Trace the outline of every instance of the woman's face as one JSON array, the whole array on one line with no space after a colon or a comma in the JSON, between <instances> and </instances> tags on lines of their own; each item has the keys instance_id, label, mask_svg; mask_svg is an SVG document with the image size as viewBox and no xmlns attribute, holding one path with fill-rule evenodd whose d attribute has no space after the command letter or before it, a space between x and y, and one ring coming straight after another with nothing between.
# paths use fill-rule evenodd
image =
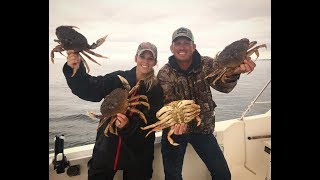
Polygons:
<instances>
[{"instance_id":1,"label":"woman's face","mask_svg":"<svg viewBox=\"0 0 320 180\"><path fill-rule=\"evenodd\" d=\"M137 64L137 69L139 72L143 74L147 74L152 71L153 67L156 65L156 61L153 56L151 52L147 50L146 50L138 56L137 55L135 60Z\"/></svg>"}]
</instances>

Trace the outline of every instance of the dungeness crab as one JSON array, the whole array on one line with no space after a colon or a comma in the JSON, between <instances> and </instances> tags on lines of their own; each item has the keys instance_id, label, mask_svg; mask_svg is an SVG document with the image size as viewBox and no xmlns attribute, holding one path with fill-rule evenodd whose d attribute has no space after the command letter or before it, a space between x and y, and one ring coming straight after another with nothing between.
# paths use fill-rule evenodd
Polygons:
<instances>
[{"instance_id":1,"label":"dungeness crab","mask_svg":"<svg viewBox=\"0 0 320 180\"><path fill-rule=\"evenodd\" d=\"M251 48L257 44L256 40L251 42L247 38L243 38L243 39L238 40L225 47L223 51L222 52L217 54L214 60L213 67L217 66L218 68L204 78L212 77L218 74L218 75L213 82L213 85L220 77L223 82L224 82L228 75L230 75L235 69L237 67L241 64L242 64L245 59L250 56L254 53L255 53L257 57L256 60L259 56L259 52L258 49L262 47L263 47L267 48L266 44L264 44Z\"/></svg>"},{"instance_id":2,"label":"dungeness crab","mask_svg":"<svg viewBox=\"0 0 320 180\"><path fill-rule=\"evenodd\" d=\"M158 131L168 127L174 126L175 124L182 123L187 123L196 118L197 124L198 127L201 123L201 119L199 115L200 113L200 106L196 104L193 100L177 100L179 101L174 101L166 105L159 110L156 114L156 116L159 120L159 121L151 125L145 127L141 127L141 129L145 130L147 129L154 128L148 132L146 136L148 136L151 132L156 131ZM174 142L171 136L174 132L174 131L173 127L169 132L167 136L168 141L173 145L176 146L180 144Z\"/></svg>"},{"instance_id":3,"label":"dungeness crab","mask_svg":"<svg viewBox=\"0 0 320 180\"><path fill-rule=\"evenodd\" d=\"M99 39L94 43L91 45L88 44L86 37L81 34L72 28L79 28L75 26L59 26L56 30L56 35L58 39L53 41L60 43L56 47L52 49L51 54L51 60L53 64L54 62L54 52L58 52L63 55L61 52L67 50L73 50L82 54L88 58L92 61L100 65L102 64L100 64L87 54L85 52L89 53L95 56L103 58L108 58L92 51L89 49L94 49L101 45L105 42L107 35ZM81 55L79 54L81 59L84 63L89 73L90 69L87 63ZM74 76L78 68L74 68L72 76Z\"/></svg>"},{"instance_id":4,"label":"dungeness crab","mask_svg":"<svg viewBox=\"0 0 320 180\"><path fill-rule=\"evenodd\" d=\"M150 107L148 103L144 101L140 101L132 102L140 98L144 99L144 100L148 101L148 100L147 96L143 95L138 95L128 98L136 89L138 89L140 84L138 83L130 90L131 87L126 79L119 75L118 76L119 78L122 82L125 88L126 89L120 88L118 88L114 90L109 94L105 96L104 100L101 105L100 110L100 111L102 115L97 115L92 112L88 112L88 115L93 118L97 118L101 120L98 126L98 130L106 121L106 120L112 117L104 131L105 136L108 136L108 132L110 129L110 132L117 135L117 131L115 130L113 126L115 122L117 119L117 113L120 113L125 114L128 110L135 113L138 113L141 118L144 122L147 125L147 121L143 113L137 109L131 106L143 104L142 105L146 106L149 110Z\"/></svg>"}]
</instances>

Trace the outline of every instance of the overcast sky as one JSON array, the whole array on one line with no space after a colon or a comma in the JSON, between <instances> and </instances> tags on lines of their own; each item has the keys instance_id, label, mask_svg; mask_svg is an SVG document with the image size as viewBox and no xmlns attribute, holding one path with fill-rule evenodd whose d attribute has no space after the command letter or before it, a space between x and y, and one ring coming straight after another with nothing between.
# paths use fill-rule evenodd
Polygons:
<instances>
[{"instance_id":1,"label":"overcast sky","mask_svg":"<svg viewBox=\"0 0 320 180\"><path fill-rule=\"evenodd\" d=\"M98 39L108 34L106 42L93 51L109 57L112 60L132 62L137 48L140 42L149 41L155 44L158 49L158 61L162 64L166 63L168 58L171 54L169 47L171 43L171 38L173 31L180 27L188 27L193 33L197 48L201 55L207 55L212 57L227 45L234 41L245 37L258 42L258 44L267 44L267 50L260 48L260 58L271 58L271 0L163 0L66 0L49 0L49 52L58 44L52 40L56 39L55 28L61 25L73 25L80 28L78 31L86 37L90 45ZM62 56L55 52L55 57L62 57ZM101 62L100 58L94 58Z\"/></svg>"}]
</instances>

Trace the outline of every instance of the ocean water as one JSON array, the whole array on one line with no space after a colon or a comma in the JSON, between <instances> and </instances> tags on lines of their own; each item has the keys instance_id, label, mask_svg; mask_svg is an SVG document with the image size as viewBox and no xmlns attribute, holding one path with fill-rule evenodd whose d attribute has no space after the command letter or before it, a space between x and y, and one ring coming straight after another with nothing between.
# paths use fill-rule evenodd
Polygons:
<instances>
[{"instance_id":1,"label":"ocean water","mask_svg":"<svg viewBox=\"0 0 320 180\"><path fill-rule=\"evenodd\" d=\"M54 148L54 136L63 134L65 137L65 148L94 143L98 121L90 118L86 115L88 111L99 112L101 102L93 102L85 101L74 95L69 88L63 75L62 68L66 60L62 58L56 58L53 65L50 61L49 68L49 151ZM213 94L213 98L217 105L216 110L216 121L222 121L241 117L243 112L244 112L271 79L271 60L264 60L258 59L256 62L256 67L254 71L248 75L246 74L242 74L235 89L227 94L211 89ZM131 62L125 61L99 60L100 66L91 62L88 62L90 69L89 74L96 76L112 72L116 70L124 70L131 69L135 64L133 59ZM271 107L271 82L269 84L257 99L256 103L252 105L246 116L259 114L267 112ZM155 69L156 72L167 62L165 61L159 61Z\"/></svg>"}]
</instances>

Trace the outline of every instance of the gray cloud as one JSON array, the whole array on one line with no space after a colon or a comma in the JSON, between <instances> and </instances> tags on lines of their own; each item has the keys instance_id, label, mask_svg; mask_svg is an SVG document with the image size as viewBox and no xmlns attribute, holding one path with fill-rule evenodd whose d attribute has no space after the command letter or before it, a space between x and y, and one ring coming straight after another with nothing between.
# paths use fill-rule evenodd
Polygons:
<instances>
[{"instance_id":1,"label":"gray cloud","mask_svg":"<svg viewBox=\"0 0 320 180\"><path fill-rule=\"evenodd\" d=\"M210 56L214 52L220 50L229 43L240 38L245 37L268 45L268 51L261 50L261 55L271 56L271 0L200 0L196 1L192 0L163 0L159 1L143 0L127 1L113 0L49 0L49 52L56 44L53 40L55 38L55 28L60 25L75 25L79 27L81 33L85 35L90 43L107 34L109 35L105 44L95 50L97 53L106 52L116 57L135 52L137 46L140 42L145 41L153 42L158 46L159 52L159 59L166 59L171 54L169 48L171 41L171 34L177 27L184 26L190 28L194 34L198 50L204 54L208 52Z\"/></svg>"}]
</instances>

